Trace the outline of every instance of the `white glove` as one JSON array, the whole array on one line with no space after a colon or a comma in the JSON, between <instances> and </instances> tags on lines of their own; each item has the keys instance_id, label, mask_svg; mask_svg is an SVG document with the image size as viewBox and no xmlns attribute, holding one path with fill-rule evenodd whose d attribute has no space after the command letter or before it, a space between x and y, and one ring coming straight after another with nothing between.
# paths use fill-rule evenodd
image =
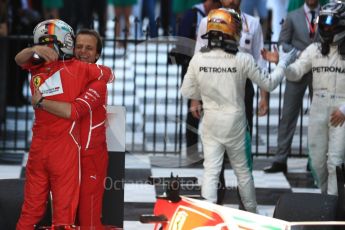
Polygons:
<instances>
[{"instance_id":1,"label":"white glove","mask_svg":"<svg viewBox=\"0 0 345 230\"><path fill-rule=\"evenodd\" d=\"M283 68L287 68L288 64L289 65L296 60L298 51L297 49L293 48L291 51L287 52L285 52L281 49L279 52L279 59L278 66L282 67Z\"/></svg>"}]
</instances>

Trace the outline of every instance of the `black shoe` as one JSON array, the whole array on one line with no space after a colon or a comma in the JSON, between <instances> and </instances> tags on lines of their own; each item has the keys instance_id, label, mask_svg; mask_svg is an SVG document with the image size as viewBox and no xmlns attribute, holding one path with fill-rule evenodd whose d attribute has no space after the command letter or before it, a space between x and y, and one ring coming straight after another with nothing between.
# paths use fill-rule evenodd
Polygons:
<instances>
[{"instance_id":1,"label":"black shoe","mask_svg":"<svg viewBox=\"0 0 345 230\"><path fill-rule=\"evenodd\" d=\"M287 172L287 165L285 163L281 163L273 162L271 166L267 167L264 168L264 172L267 173L272 173L283 172L285 175Z\"/></svg>"}]
</instances>

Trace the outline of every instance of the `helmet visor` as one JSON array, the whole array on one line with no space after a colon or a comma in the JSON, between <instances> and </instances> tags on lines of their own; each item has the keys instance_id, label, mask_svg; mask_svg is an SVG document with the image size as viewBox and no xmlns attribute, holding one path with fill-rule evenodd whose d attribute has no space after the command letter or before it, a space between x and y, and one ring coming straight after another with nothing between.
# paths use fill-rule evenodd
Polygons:
<instances>
[{"instance_id":1,"label":"helmet visor","mask_svg":"<svg viewBox=\"0 0 345 230\"><path fill-rule=\"evenodd\" d=\"M319 18L319 23L325 25L329 26L336 25L338 22L338 17L337 17L333 15L328 15L324 14L326 15L320 15Z\"/></svg>"},{"instance_id":2,"label":"helmet visor","mask_svg":"<svg viewBox=\"0 0 345 230\"><path fill-rule=\"evenodd\" d=\"M337 25L338 25L339 19L333 15L328 15L324 14L326 15L320 15L319 17L319 21L318 21L320 29L323 31L329 31L334 30Z\"/></svg>"}]
</instances>

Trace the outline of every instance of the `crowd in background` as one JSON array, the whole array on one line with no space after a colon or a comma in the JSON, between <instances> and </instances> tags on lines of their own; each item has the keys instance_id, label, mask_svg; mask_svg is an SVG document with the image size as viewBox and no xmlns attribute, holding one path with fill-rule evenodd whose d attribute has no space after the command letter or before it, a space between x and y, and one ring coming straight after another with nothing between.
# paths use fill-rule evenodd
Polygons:
<instances>
[{"instance_id":1,"label":"crowd in background","mask_svg":"<svg viewBox=\"0 0 345 230\"><path fill-rule=\"evenodd\" d=\"M102 37L110 37L123 38L128 35L140 37L144 35L151 37L172 35L176 35L179 18L182 18L185 11L203 0L190 0L186 1L180 0L102 0L95 1L89 0L0 0L0 36L15 35L32 35L33 27L39 22L45 19L57 18L61 19L70 25L76 31L82 28L87 28L96 29ZM7 79L6 86L6 103L10 106L22 106L30 103L22 93L23 86L26 79L26 73L14 65L13 60L16 53L28 46L27 41L18 39L13 39L8 41L10 44L6 47L15 47L8 50L8 65L7 76L16 76ZM114 33L106 34L109 20L115 20Z\"/></svg>"},{"instance_id":2,"label":"crowd in background","mask_svg":"<svg viewBox=\"0 0 345 230\"><path fill-rule=\"evenodd\" d=\"M175 35L178 24L184 13L194 5L204 1L200 0L100 0L96 1L88 0L6 0L0 0L0 35L7 35L30 34L35 24L43 19L58 18L69 23L76 30L83 28L94 28L94 23L101 36L106 37L107 23L108 19L117 21L114 31L115 36L135 35L142 36L142 29L149 28L148 34L151 38L160 35ZM302 5L303 1L299 0L263 0L257 1L247 0L243 0L241 7L244 12L259 17L263 27L264 37L266 40L272 38L275 42L278 37L282 20L285 16L287 12ZM138 22L137 32L131 27L134 22ZM146 17L148 23L143 25L142 23ZM321 5L328 0L321 0ZM108 35L110 38L114 35Z\"/></svg>"}]
</instances>

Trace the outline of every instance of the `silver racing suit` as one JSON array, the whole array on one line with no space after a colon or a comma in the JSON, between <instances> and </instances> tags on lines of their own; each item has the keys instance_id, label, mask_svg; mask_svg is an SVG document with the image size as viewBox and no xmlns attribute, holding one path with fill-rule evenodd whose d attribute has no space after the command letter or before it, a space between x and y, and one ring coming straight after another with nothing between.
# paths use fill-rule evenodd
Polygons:
<instances>
[{"instance_id":1,"label":"silver racing suit","mask_svg":"<svg viewBox=\"0 0 345 230\"><path fill-rule=\"evenodd\" d=\"M330 121L330 116L333 111L345 104L345 62L338 53L338 46L331 46L329 54L325 56L321 55L319 43L313 43L304 50L298 60L286 69L286 76L289 81L299 81L305 73L312 70L313 78L313 94L309 118L308 135L308 144L312 167L312 171L315 179L321 189L321 192L333 195L337 195L336 166L340 165L344 162L345 146L345 126L337 127L331 126Z\"/></svg>"},{"instance_id":2,"label":"silver racing suit","mask_svg":"<svg viewBox=\"0 0 345 230\"><path fill-rule=\"evenodd\" d=\"M204 172L202 182L202 196L208 200L215 203L217 199L217 187L219 175L222 166L224 150L226 150L236 177L241 198L245 208L247 211L256 212L257 205L256 200L254 184L250 168L251 161L250 150L250 138L246 134L247 125L246 121L244 99L246 78L249 78L263 89L267 91L271 91L280 83L283 78L285 66L278 64L274 72L270 75L265 71L259 68L250 54L238 52L236 55L227 53L220 49L213 49L208 52L199 52L194 55L190 63L181 88L182 95L188 98L202 100L204 112L202 123L201 137L203 145L204 155Z\"/></svg>"}]
</instances>

